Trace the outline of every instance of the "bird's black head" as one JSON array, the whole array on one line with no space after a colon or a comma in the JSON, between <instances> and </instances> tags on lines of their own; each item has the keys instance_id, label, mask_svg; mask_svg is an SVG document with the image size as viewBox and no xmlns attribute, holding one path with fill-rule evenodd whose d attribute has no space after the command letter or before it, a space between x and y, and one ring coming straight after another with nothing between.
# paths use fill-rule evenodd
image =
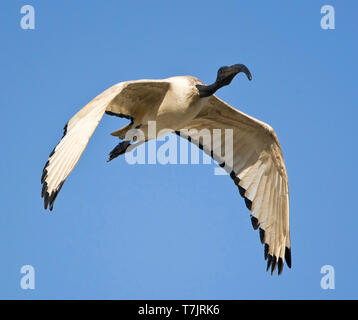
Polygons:
<instances>
[{"instance_id":1,"label":"bird's black head","mask_svg":"<svg viewBox=\"0 0 358 320\"><path fill-rule=\"evenodd\" d=\"M249 80L253 80L250 72L246 66L242 64L236 64L232 66L226 66L220 67L217 73L216 83L219 85L224 86L230 84L232 80L238 73L243 72L244 72Z\"/></svg>"},{"instance_id":2,"label":"bird's black head","mask_svg":"<svg viewBox=\"0 0 358 320\"><path fill-rule=\"evenodd\" d=\"M195 86L197 87L199 91L200 97L207 97L215 93L218 89L222 87L230 84L233 79L237 74L241 72L245 73L248 79L251 80L253 79L249 70L245 65L241 64L237 64L230 66L226 66L220 67L217 73L217 77L215 82L211 85L207 86L199 85Z\"/></svg>"}]
</instances>

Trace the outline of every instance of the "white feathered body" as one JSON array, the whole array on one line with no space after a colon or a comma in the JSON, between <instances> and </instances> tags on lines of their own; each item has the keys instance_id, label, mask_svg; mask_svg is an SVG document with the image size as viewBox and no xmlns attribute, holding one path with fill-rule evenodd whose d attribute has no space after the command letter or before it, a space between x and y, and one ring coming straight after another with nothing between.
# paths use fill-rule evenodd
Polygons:
<instances>
[{"instance_id":1,"label":"white feathered body","mask_svg":"<svg viewBox=\"0 0 358 320\"><path fill-rule=\"evenodd\" d=\"M197 84L204 84L198 79L191 76L177 76L161 80L155 80L157 83L162 82L167 83L169 86L163 98L156 108L146 106L147 101L137 101L138 104L144 104L143 109L134 119L133 128L140 126L140 129L145 133L146 138L150 138L147 134L147 125L149 121L156 121L156 138L165 134L164 128L173 131L178 130L188 125L199 113L205 105L209 98L200 98L198 94ZM107 109L108 110L115 113L120 113L123 107L121 101L115 98ZM147 80L138 80L142 82Z\"/></svg>"}]
</instances>

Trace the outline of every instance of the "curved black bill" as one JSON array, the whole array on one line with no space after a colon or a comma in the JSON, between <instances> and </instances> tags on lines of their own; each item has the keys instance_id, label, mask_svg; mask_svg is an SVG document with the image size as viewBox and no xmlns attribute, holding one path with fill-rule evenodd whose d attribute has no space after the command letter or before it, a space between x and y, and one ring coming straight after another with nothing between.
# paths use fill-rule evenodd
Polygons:
<instances>
[{"instance_id":1,"label":"curved black bill","mask_svg":"<svg viewBox=\"0 0 358 320\"><path fill-rule=\"evenodd\" d=\"M249 70L245 65L241 64L237 64L232 66L235 70L238 73L242 72L246 74L247 78L251 81L252 80L252 76Z\"/></svg>"}]
</instances>

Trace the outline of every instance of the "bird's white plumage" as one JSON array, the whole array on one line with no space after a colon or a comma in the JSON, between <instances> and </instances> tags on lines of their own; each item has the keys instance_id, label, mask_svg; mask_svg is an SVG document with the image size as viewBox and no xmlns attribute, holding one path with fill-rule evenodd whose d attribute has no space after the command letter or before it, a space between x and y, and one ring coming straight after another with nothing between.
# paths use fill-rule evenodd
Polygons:
<instances>
[{"instance_id":1,"label":"bird's white plumage","mask_svg":"<svg viewBox=\"0 0 358 320\"><path fill-rule=\"evenodd\" d=\"M277 263L280 274L285 260L291 266L289 223L289 206L287 174L280 145L274 130L268 125L233 108L214 95L200 99L196 85L203 83L196 78L188 77L174 77L162 80L143 80L123 82L115 85L100 94L70 119L66 127L64 136L51 154L45 166L41 181L43 185L42 193L45 203L45 208L52 210L54 201L65 180L77 163L93 133L105 112L130 118L132 123L113 134L122 138L127 130L139 125L145 133L147 121L157 121L157 132L165 128L169 128L197 145L214 158L232 177L252 214L252 222L255 229L260 228L261 241L265 244L265 256L273 273ZM225 148L225 130L233 130L233 146L223 155ZM205 135L211 136L207 140Z\"/></svg>"}]
</instances>

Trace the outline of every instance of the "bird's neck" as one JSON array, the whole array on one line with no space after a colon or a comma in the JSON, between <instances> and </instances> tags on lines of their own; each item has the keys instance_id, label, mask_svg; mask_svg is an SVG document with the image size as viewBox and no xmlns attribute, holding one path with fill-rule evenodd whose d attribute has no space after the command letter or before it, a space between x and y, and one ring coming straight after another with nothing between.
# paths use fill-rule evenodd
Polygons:
<instances>
[{"instance_id":1,"label":"bird's neck","mask_svg":"<svg viewBox=\"0 0 358 320\"><path fill-rule=\"evenodd\" d=\"M218 82L214 82L213 84L207 86L205 85L196 85L197 89L199 90L199 94L201 98L210 96L214 94L220 87L217 83Z\"/></svg>"}]
</instances>

